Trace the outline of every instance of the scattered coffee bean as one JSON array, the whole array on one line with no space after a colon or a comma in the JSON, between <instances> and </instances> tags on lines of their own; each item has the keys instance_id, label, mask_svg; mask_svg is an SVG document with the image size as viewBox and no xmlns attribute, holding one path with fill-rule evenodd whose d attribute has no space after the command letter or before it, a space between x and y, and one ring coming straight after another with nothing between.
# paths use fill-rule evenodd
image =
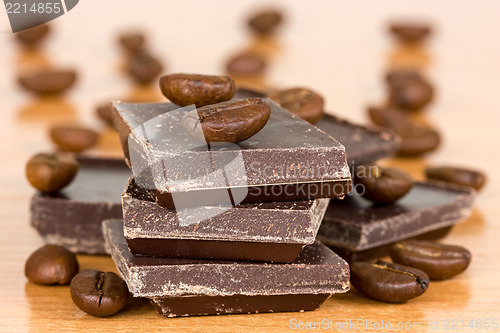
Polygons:
<instances>
[{"instance_id":1,"label":"scattered coffee bean","mask_svg":"<svg viewBox=\"0 0 500 333\"><path fill-rule=\"evenodd\" d=\"M467 169L448 166L443 166L439 167L428 167L425 171L427 179L437 180L452 183L463 186L468 186L473 188L478 191L483 187L486 181L486 177L481 171Z\"/></svg>"},{"instance_id":2,"label":"scattered coffee bean","mask_svg":"<svg viewBox=\"0 0 500 333\"><path fill-rule=\"evenodd\" d=\"M368 262L356 262L351 264L351 283L356 289L367 296L376 300L392 303L402 303L421 295L427 290L429 283L429 278L426 273L418 269L405 266L380 260L378 260L374 263Z\"/></svg>"},{"instance_id":3,"label":"scattered coffee bean","mask_svg":"<svg viewBox=\"0 0 500 333\"><path fill-rule=\"evenodd\" d=\"M388 127L392 124L405 122L409 122L410 118L406 112L396 109L392 107L380 107L372 106L367 109L368 115L371 121L378 126L384 127Z\"/></svg>"},{"instance_id":4,"label":"scattered coffee bean","mask_svg":"<svg viewBox=\"0 0 500 333\"><path fill-rule=\"evenodd\" d=\"M116 274L111 272L104 272L91 269L80 272L71 280L70 291L73 301L80 309L89 314L98 317L108 317L120 311L126 304L129 298L129 293L128 288L123 279Z\"/></svg>"},{"instance_id":5,"label":"scattered coffee bean","mask_svg":"<svg viewBox=\"0 0 500 333\"><path fill-rule=\"evenodd\" d=\"M430 83L421 78L422 79L412 79L408 77L404 79L394 79L393 77L388 85L389 93L389 103L392 105L405 110L419 110L430 103L434 96L434 90Z\"/></svg>"},{"instance_id":6,"label":"scattered coffee bean","mask_svg":"<svg viewBox=\"0 0 500 333\"><path fill-rule=\"evenodd\" d=\"M58 147L62 151L66 151L78 153L83 151L91 147L96 144L98 137L98 133L92 129L79 125L63 125L59 126L55 126L50 129L50 136L52 140Z\"/></svg>"},{"instance_id":7,"label":"scattered coffee bean","mask_svg":"<svg viewBox=\"0 0 500 333\"><path fill-rule=\"evenodd\" d=\"M128 72L132 79L139 83L145 84L150 83L154 80L160 75L163 70L163 67L160 61L151 55L145 52L139 52L134 54L129 61Z\"/></svg>"},{"instance_id":8,"label":"scattered coffee bean","mask_svg":"<svg viewBox=\"0 0 500 333\"><path fill-rule=\"evenodd\" d=\"M59 94L72 87L76 80L77 76L76 72L72 70L46 69L23 73L18 78L19 85L28 91L40 94Z\"/></svg>"},{"instance_id":9,"label":"scattered coffee bean","mask_svg":"<svg viewBox=\"0 0 500 333\"><path fill-rule=\"evenodd\" d=\"M130 54L134 54L144 49L146 38L142 33L138 32L131 32L133 33L128 33L120 35L118 41L123 50Z\"/></svg>"},{"instance_id":10,"label":"scattered coffee bean","mask_svg":"<svg viewBox=\"0 0 500 333\"><path fill-rule=\"evenodd\" d=\"M313 124L319 121L323 117L324 100L322 96L312 90L304 88L293 88L281 91L271 96L271 98L278 102L281 106L305 120Z\"/></svg>"},{"instance_id":11,"label":"scattered coffee bean","mask_svg":"<svg viewBox=\"0 0 500 333\"><path fill-rule=\"evenodd\" d=\"M259 98L251 98L242 100L233 100L203 107L185 114L182 120L182 124L187 133L200 142L220 142L235 143L243 141L254 135L264 127L270 117L271 111L269 104Z\"/></svg>"},{"instance_id":12,"label":"scattered coffee bean","mask_svg":"<svg viewBox=\"0 0 500 333\"><path fill-rule=\"evenodd\" d=\"M111 102L107 102L97 106L95 110L97 116L102 120L109 126L113 127L112 113L112 109Z\"/></svg>"},{"instance_id":13,"label":"scattered coffee bean","mask_svg":"<svg viewBox=\"0 0 500 333\"><path fill-rule=\"evenodd\" d=\"M26 176L31 185L42 192L53 192L61 189L71 183L77 173L79 165L76 159L71 154L57 153L40 153L32 157L31 157L26 166Z\"/></svg>"},{"instance_id":14,"label":"scattered coffee bean","mask_svg":"<svg viewBox=\"0 0 500 333\"><path fill-rule=\"evenodd\" d=\"M25 276L33 283L45 285L60 285L69 284L74 276L78 273L79 266L75 255L63 247L55 245L46 245L33 252L25 263Z\"/></svg>"},{"instance_id":15,"label":"scattered coffee bean","mask_svg":"<svg viewBox=\"0 0 500 333\"><path fill-rule=\"evenodd\" d=\"M250 52L246 52L235 56L229 60L226 66L226 70L229 75L242 76L256 76L264 74L267 64L265 58L258 54Z\"/></svg>"},{"instance_id":16,"label":"scattered coffee bean","mask_svg":"<svg viewBox=\"0 0 500 333\"><path fill-rule=\"evenodd\" d=\"M373 165L362 165L355 168L354 181L356 185L362 185L363 197L376 203L381 204L390 204L395 202L409 192L413 185L413 179L404 171L394 168L385 168Z\"/></svg>"},{"instance_id":17,"label":"scattered coffee bean","mask_svg":"<svg viewBox=\"0 0 500 333\"><path fill-rule=\"evenodd\" d=\"M248 23L249 28L255 33L263 35L267 35L273 33L282 21L282 15L279 11L273 10L267 10L256 13L249 18Z\"/></svg>"},{"instance_id":18,"label":"scattered coffee bean","mask_svg":"<svg viewBox=\"0 0 500 333\"><path fill-rule=\"evenodd\" d=\"M50 26L47 24L41 24L41 25L15 33L16 39L21 43L27 46L35 46L41 42L48 35L50 31Z\"/></svg>"},{"instance_id":19,"label":"scattered coffee bean","mask_svg":"<svg viewBox=\"0 0 500 333\"><path fill-rule=\"evenodd\" d=\"M464 271L469 265L471 258L471 253L466 249L460 246L442 244L430 241L414 240L409 240L397 243L392 246L390 252L390 256L395 263L416 268L422 270L429 276L431 280L443 280L448 279Z\"/></svg>"},{"instance_id":20,"label":"scattered coffee bean","mask_svg":"<svg viewBox=\"0 0 500 333\"><path fill-rule=\"evenodd\" d=\"M198 107L223 102L231 99L235 92L235 83L229 76L214 76L194 74L170 74L160 78L160 88L162 92L169 100L178 105L183 106L194 104Z\"/></svg>"},{"instance_id":21,"label":"scattered coffee bean","mask_svg":"<svg viewBox=\"0 0 500 333\"><path fill-rule=\"evenodd\" d=\"M441 141L441 136L436 130L429 126L421 124L416 124L410 121L404 122L396 122L387 124L385 127L391 130L401 137L401 143L398 149L397 154L401 156L419 156L437 149Z\"/></svg>"},{"instance_id":22,"label":"scattered coffee bean","mask_svg":"<svg viewBox=\"0 0 500 333\"><path fill-rule=\"evenodd\" d=\"M390 32L399 40L405 43L418 43L424 41L427 37L431 35L432 29L429 25L422 23L394 23L389 28Z\"/></svg>"}]
</instances>

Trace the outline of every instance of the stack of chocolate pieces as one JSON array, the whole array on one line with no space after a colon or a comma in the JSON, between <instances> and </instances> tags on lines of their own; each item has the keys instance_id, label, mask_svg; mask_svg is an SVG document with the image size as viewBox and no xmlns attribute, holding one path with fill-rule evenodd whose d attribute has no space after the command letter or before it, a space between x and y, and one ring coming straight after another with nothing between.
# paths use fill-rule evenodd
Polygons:
<instances>
[{"instance_id":1,"label":"stack of chocolate pieces","mask_svg":"<svg viewBox=\"0 0 500 333\"><path fill-rule=\"evenodd\" d=\"M200 142L182 124L194 111L201 115L204 108L184 107L171 103L141 104L113 103L114 124L120 136L127 162L133 173L122 196L123 220L108 220L103 223L103 233L112 256L133 295L149 298L161 314L169 317L195 315L313 310L321 305L329 296L349 290L349 269L347 263L315 238L331 197L342 197L351 190L351 178L344 147L329 135L284 109L270 99L264 98L257 101L252 99L234 100L214 105L208 115L233 108L226 103L266 104L270 110L269 119L257 133L238 143ZM199 126L207 124L209 118L199 118Z\"/></svg>"}]
</instances>

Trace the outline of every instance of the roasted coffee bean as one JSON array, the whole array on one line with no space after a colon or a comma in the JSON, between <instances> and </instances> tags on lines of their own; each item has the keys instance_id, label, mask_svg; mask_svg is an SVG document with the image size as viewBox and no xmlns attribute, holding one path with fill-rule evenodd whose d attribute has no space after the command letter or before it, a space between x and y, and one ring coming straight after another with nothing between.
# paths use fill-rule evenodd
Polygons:
<instances>
[{"instance_id":1,"label":"roasted coffee bean","mask_svg":"<svg viewBox=\"0 0 500 333\"><path fill-rule=\"evenodd\" d=\"M355 168L354 181L356 185L362 185L362 190L358 189L365 198L379 204L388 204L393 203L408 193L411 189L413 185L413 179L405 172L395 168L385 168L373 165L362 165Z\"/></svg>"},{"instance_id":2,"label":"roasted coffee bean","mask_svg":"<svg viewBox=\"0 0 500 333\"><path fill-rule=\"evenodd\" d=\"M156 79L160 75L163 70L163 66L160 61L151 55L145 52L139 52L134 54L129 61L128 68L128 72L131 78L137 82L143 84L150 83Z\"/></svg>"},{"instance_id":3,"label":"roasted coffee bean","mask_svg":"<svg viewBox=\"0 0 500 333\"><path fill-rule=\"evenodd\" d=\"M398 108L406 110L419 110L430 103L434 96L434 90L430 83L423 80L409 79L411 80L394 80L388 85L389 93L389 103Z\"/></svg>"},{"instance_id":4,"label":"roasted coffee bean","mask_svg":"<svg viewBox=\"0 0 500 333\"><path fill-rule=\"evenodd\" d=\"M75 255L63 247L55 245L46 245L33 252L25 263L25 276L33 283L45 285L60 285L69 284L74 276L78 273L79 266Z\"/></svg>"},{"instance_id":5,"label":"roasted coffee bean","mask_svg":"<svg viewBox=\"0 0 500 333\"><path fill-rule=\"evenodd\" d=\"M401 242L397 243L392 246L390 252L390 256L394 262L403 265L417 268L423 271L429 276L431 280L443 280L448 279L464 271L469 265L471 258L471 253L466 249L460 246L441 244L433 241L411 240Z\"/></svg>"},{"instance_id":6,"label":"roasted coffee bean","mask_svg":"<svg viewBox=\"0 0 500 333\"><path fill-rule=\"evenodd\" d=\"M112 107L111 102L107 102L97 106L95 110L97 116L102 120L108 125L112 127L113 126L112 113Z\"/></svg>"},{"instance_id":7,"label":"roasted coffee bean","mask_svg":"<svg viewBox=\"0 0 500 333\"><path fill-rule=\"evenodd\" d=\"M194 74L170 74L160 78L160 88L162 92L169 100L178 105L183 106L194 104L198 107L223 102L231 99L235 92L235 83L229 76L214 76Z\"/></svg>"},{"instance_id":8,"label":"roasted coffee bean","mask_svg":"<svg viewBox=\"0 0 500 333\"><path fill-rule=\"evenodd\" d=\"M226 70L228 74L238 76L256 76L264 74L267 64L265 58L258 54L250 52L246 52L235 56L229 60L226 66Z\"/></svg>"},{"instance_id":9,"label":"roasted coffee bean","mask_svg":"<svg viewBox=\"0 0 500 333\"><path fill-rule=\"evenodd\" d=\"M428 167L425 171L427 179L437 180L452 183L463 186L468 186L473 188L478 191L483 187L486 181L486 177L481 171L467 169L448 166L443 166L439 167Z\"/></svg>"},{"instance_id":10,"label":"roasted coffee bean","mask_svg":"<svg viewBox=\"0 0 500 333\"><path fill-rule=\"evenodd\" d=\"M27 46L35 46L41 42L48 35L50 31L50 26L47 24L44 24L28 29L15 33L16 39L21 43Z\"/></svg>"},{"instance_id":11,"label":"roasted coffee bean","mask_svg":"<svg viewBox=\"0 0 500 333\"><path fill-rule=\"evenodd\" d=\"M220 142L235 143L243 141L254 135L264 127L270 117L271 111L269 104L259 98L248 98L250 99L228 101L217 104L209 105L187 113L183 117L182 124L187 133L200 142Z\"/></svg>"},{"instance_id":12,"label":"roasted coffee bean","mask_svg":"<svg viewBox=\"0 0 500 333\"><path fill-rule=\"evenodd\" d=\"M394 69L389 71L386 75L385 79L387 84L391 85L392 84L404 83L412 81L425 81L424 77L420 73L418 70L410 68L400 68Z\"/></svg>"},{"instance_id":13,"label":"roasted coffee bean","mask_svg":"<svg viewBox=\"0 0 500 333\"><path fill-rule=\"evenodd\" d=\"M418 269L380 260L375 262L356 262L351 264L351 274L350 279L353 286L359 291L367 296L376 300L392 303L402 303L421 295L427 290L429 283L429 278L426 273Z\"/></svg>"},{"instance_id":14,"label":"roasted coffee bean","mask_svg":"<svg viewBox=\"0 0 500 333\"><path fill-rule=\"evenodd\" d=\"M18 80L20 86L29 91L39 94L56 94L61 93L73 86L77 77L76 71L72 70L44 69L29 72L19 75Z\"/></svg>"},{"instance_id":15,"label":"roasted coffee bean","mask_svg":"<svg viewBox=\"0 0 500 333\"><path fill-rule=\"evenodd\" d=\"M406 43L416 43L424 41L427 37L431 35L432 29L429 25L422 23L409 23L395 23L391 25L389 29L392 34L399 40Z\"/></svg>"},{"instance_id":16,"label":"roasted coffee bean","mask_svg":"<svg viewBox=\"0 0 500 333\"><path fill-rule=\"evenodd\" d=\"M421 124L416 124L410 121L404 122L395 122L387 124L385 127L391 130L401 137L401 143L398 149L397 154L401 156L419 156L432 151L438 148L441 141L441 136L436 130L429 126Z\"/></svg>"},{"instance_id":17,"label":"roasted coffee bean","mask_svg":"<svg viewBox=\"0 0 500 333\"><path fill-rule=\"evenodd\" d=\"M118 41L123 50L130 54L134 54L144 49L146 38L142 33L138 32L133 32L131 33L126 33L119 36Z\"/></svg>"},{"instance_id":18,"label":"roasted coffee bean","mask_svg":"<svg viewBox=\"0 0 500 333\"><path fill-rule=\"evenodd\" d=\"M108 317L120 311L126 304L129 298L129 292L126 284L121 277L114 273L110 272L104 272L91 269L80 272L71 280L70 291L73 301L80 309L89 314L98 317Z\"/></svg>"},{"instance_id":19,"label":"roasted coffee bean","mask_svg":"<svg viewBox=\"0 0 500 333\"><path fill-rule=\"evenodd\" d=\"M66 151L78 153L83 151L95 145L97 141L98 137L98 133L92 129L79 125L63 125L59 126L55 126L50 129L50 136L52 140L58 147L62 151Z\"/></svg>"},{"instance_id":20,"label":"roasted coffee bean","mask_svg":"<svg viewBox=\"0 0 500 333\"><path fill-rule=\"evenodd\" d=\"M40 153L32 157L31 157L26 166L26 176L31 185L42 192L53 192L61 189L71 183L77 173L79 165L76 159L71 154L57 153Z\"/></svg>"},{"instance_id":21,"label":"roasted coffee bean","mask_svg":"<svg viewBox=\"0 0 500 333\"><path fill-rule=\"evenodd\" d=\"M284 90L272 95L271 98L278 102L281 106L305 120L313 124L319 121L323 117L324 100L322 96L312 90L304 88L293 88Z\"/></svg>"},{"instance_id":22,"label":"roasted coffee bean","mask_svg":"<svg viewBox=\"0 0 500 333\"><path fill-rule=\"evenodd\" d=\"M256 13L249 18L248 23L249 28L254 32L258 34L265 35L272 34L282 21L282 15L279 11L273 10L266 10Z\"/></svg>"},{"instance_id":23,"label":"roasted coffee bean","mask_svg":"<svg viewBox=\"0 0 500 333\"><path fill-rule=\"evenodd\" d=\"M372 106L367 109L368 115L371 121L378 126L385 127L389 126L396 123L409 122L410 120L408 113L392 107L385 106L381 107Z\"/></svg>"}]
</instances>

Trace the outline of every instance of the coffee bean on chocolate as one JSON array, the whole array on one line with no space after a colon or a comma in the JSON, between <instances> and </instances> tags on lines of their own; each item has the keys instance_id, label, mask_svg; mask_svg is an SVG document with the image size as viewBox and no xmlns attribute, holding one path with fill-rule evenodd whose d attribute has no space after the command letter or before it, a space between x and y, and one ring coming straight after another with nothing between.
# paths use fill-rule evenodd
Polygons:
<instances>
[{"instance_id":1,"label":"coffee bean on chocolate","mask_svg":"<svg viewBox=\"0 0 500 333\"><path fill-rule=\"evenodd\" d=\"M154 80L160 75L163 70L163 67L160 61L148 53L146 52L139 52L134 54L129 61L128 68L127 70L132 79L139 83L145 84L150 83Z\"/></svg>"},{"instance_id":2,"label":"coffee bean on chocolate","mask_svg":"<svg viewBox=\"0 0 500 333\"><path fill-rule=\"evenodd\" d=\"M397 154L401 156L419 156L432 151L438 148L441 141L441 136L437 131L428 125L418 124L408 121L402 122L395 122L387 124L385 127L391 130L401 137L401 143L399 148Z\"/></svg>"},{"instance_id":3,"label":"coffee bean on chocolate","mask_svg":"<svg viewBox=\"0 0 500 333\"><path fill-rule=\"evenodd\" d=\"M63 92L73 86L76 80L77 76L76 72L73 70L49 69L43 69L41 70L31 71L19 75L18 80L21 87L31 92L39 94L58 94Z\"/></svg>"},{"instance_id":4,"label":"coffee bean on chocolate","mask_svg":"<svg viewBox=\"0 0 500 333\"><path fill-rule=\"evenodd\" d=\"M265 125L270 117L271 111L269 104L259 98L248 98L250 99L228 101L212 105L208 105L189 112L184 115L182 120L182 124L187 133L200 142L220 142L235 143L243 141L249 138L261 130Z\"/></svg>"},{"instance_id":5,"label":"coffee bean on chocolate","mask_svg":"<svg viewBox=\"0 0 500 333\"><path fill-rule=\"evenodd\" d=\"M351 275L350 280L353 286L359 291L367 296L376 300L392 303L402 303L421 295L427 290L429 283L429 278L426 273L418 269L397 264L381 260L374 262L356 262L351 264Z\"/></svg>"},{"instance_id":6,"label":"coffee bean on chocolate","mask_svg":"<svg viewBox=\"0 0 500 333\"><path fill-rule=\"evenodd\" d=\"M409 240L397 243L392 246L390 252L390 256L394 262L403 265L417 268L423 271L429 276L431 280L443 280L448 279L464 271L469 265L471 258L471 254L468 250L461 246L441 244L437 242L417 240Z\"/></svg>"},{"instance_id":7,"label":"coffee bean on chocolate","mask_svg":"<svg viewBox=\"0 0 500 333\"><path fill-rule=\"evenodd\" d=\"M392 35L402 42L407 43L416 43L424 41L427 37L431 35L432 29L430 25L423 23L416 23L408 22L406 23L403 22L399 23L394 23L388 28Z\"/></svg>"},{"instance_id":8,"label":"coffee bean on chocolate","mask_svg":"<svg viewBox=\"0 0 500 333\"><path fill-rule=\"evenodd\" d=\"M160 88L163 94L172 102L178 105L183 106L194 104L198 107L223 102L231 99L235 92L235 83L229 76L214 76L194 74L170 74L160 78Z\"/></svg>"},{"instance_id":9,"label":"coffee bean on chocolate","mask_svg":"<svg viewBox=\"0 0 500 333\"><path fill-rule=\"evenodd\" d=\"M52 140L58 147L61 151L65 151L78 153L83 151L93 146L97 143L98 136L97 132L91 129L81 125L58 125L60 126L55 126L50 129L50 136Z\"/></svg>"},{"instance_id":10,"label":"coffee bean on chocolate","mask_svg":"<svg viewBox=\"0 0 500 333\"><path fill-rule=\"evenodd\" d=\"M324 100L322 96L312 90L304 88L291 88L279 92L271 96L271 98L278 102L281 106L305 120L313 124L319 121L323 116Z\"/></svg>"},{"instance_id":11,"label":"coffee bean on chocolate","mask_svg":"<svg viewBox=\"0 0 500 333\"><path fill-rule=\"evenodd\" d=\"M26 176L31 185L42 192L52 192L60 190L69 184L74 178L78 170L78 162L72 155L61 153L40 153L32 157L31 157L26 166Z\"/></svg>"},{"instance_id":12,"label":"coffee bean on chocolate","mask_svg":"<svg viewBox=\"0 0 500 333\"><path fill-rule=\"evenodd\" d=\"M46 38L50 31L50 27L49 24L42 24L29 29L28 29L15 33L15 38L22 44L29 46L35 46L39 44L42 40Z\"/></svg>"},{"instance_id":13,"label":"coffee bean on chocolate","mask_svg":"<svg viewBox=\"0 0 500 333\"><path fill-rule=\"evenodd\" d=\"M266 11L261 11L251 16L248 21L248 25L251 30L257 34L266 35L273 33L282 21L282 15L279 11L273 10L264 10Z\"/></svg>"},{"instance_id":14,"label":"coffee bean on chocolate","mask_svg":"<svg viewBox=\"0 0 500 333\"><path fill-rule=\"evenodd\" d=\"M399 169L393 168L385 168L373 165L362 165L356 167L354 177L355 185L362 185L361 193L365 198L379 204L390 204L395 202L409 192L413 185L413 179L405 172Z\"/></svg>"},{"instance_id":15,"label":"coffee bean on chocolate","mask_svg":"<svg viewBox=\"0 0 500 333\"><path fill-rule=\"evenodd\" d=\"M231 75L240 76L258 76L264 74L267 64L266 59L262 56L256 53L246 52L237 55L231 58L228 62L226 66L226 72Z\"/></svg>"},{"instance_id":16,"label":"coffee bean on chocolate","mask_svg":"<svg viewBox=\"0 0 500 333\"><path fill-rule=\"evenodd\" d=\"M475 170L468 169L449 166L442 166L438 167L430 167L426 168L425 172L427 179L442 181L452 183L463 186L468 186L473 188L479 191L484 185L486 181L486 176L482 172Z\"/></svg>"},{"instance_id":17,"label":"coffee bean on chocolate","mask_svg":"<svg viewBox=\"0 0 500 333\"><path fill-rule=\"evenodd\" d=\"M69 284L74 276L78 273L79 266L75 255L62 246L54 245L46 245L33 252L25 263L25 276L33 283L45 285L60 285Z\"/></svg>"},{"instance_id":18,"label":"coffee bean on chocolate","mask_svg":"<svg viewBox=\"0 0 500 333\"><path fill-rule=\"evenodd\" d=\"M127 304L129 297L128 287L121 277L112 272L104 272L91 269L80 272L71 280L70 291L73 301L80 309L89 314L98 317L108 317L118 312Z\"/></svg>"},{"instance_id":19,"label":"coffee bean on chocolate","mask_svg":"<svg viewBox=\"0 0 500 333\"><path fill-rule=\"evenodd\" d=\"M392 105L405 110L419 110L430 103L432 101L434 94L434 90L431 84L422 79L408 79L404 80L393 80L388 84L389 94L389 103Z\"/></svg>"},{"instance_id":20,"label":"coffee bean on chocolate","mask_svg":"<svg viewBox=\"0 0 500 333\"><path fill-rule=\"evenodd\" d=\"M146 38L142 33L138 32L132 32L130 33L126 33L119 36L118 41L123 50L130 54L134 54L144 49Z\"/></svg>"}]
</instances>

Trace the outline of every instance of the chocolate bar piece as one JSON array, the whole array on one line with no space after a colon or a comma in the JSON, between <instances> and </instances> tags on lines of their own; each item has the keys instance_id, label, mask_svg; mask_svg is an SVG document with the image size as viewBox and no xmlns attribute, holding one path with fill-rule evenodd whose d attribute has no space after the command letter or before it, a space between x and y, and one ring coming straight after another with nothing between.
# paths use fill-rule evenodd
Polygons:
<instances>
[{"instance_id":1,"label":"chocolate bar piece","mask_svg":"<svg viewBox=\"0 0 500 333\"><path fill-rule=\"evenodd\" d=\"M204 206L193 208L193 213L182 212L192 217L196 213L201 219L195 224L182 225L177 211L163 208L156 204L148 191L137 186L132 177L122 197L124 220L124 232L130 251L136 255L190 258L241 260L285 262L293 262L305 245L314 243L316 235L330 199L319 199L304 201L240 204L233 207L222 207Z\"/></svg>"},{"instance_id":2,"label":"chocolate bar piece","mask_svg":"<svg viewBox=\"0 0 500 333\"><path fill-rule=\"evenodd\" d=\"M358 165L375 162L380 159L394 155L399 147L401 140L398 136L388 130L369 126L364 126L355 124L332 115L325 114L321 120L315 124L320 129L333 137L345 146L348 165Z\"/></svg>"},{"instance_id":3,"label":"chocolate bar piece","mask_svg":"<svg viewBox=\"0 0 500 333\"><path fill-rule=\"evenodd\" d=\"M451 226L467 218L471 212L471 207L476 195L475 191L468 188L455 186L439 182L416 182L410 192L394 204L381 206L374 204L358 195L350 195L341 200L332 200L323 219L317 238L327 245L352 251L359 251L369 249L394 242L438 229Z\"/></svg>"},{"instance_id":4,"label":"chocolate bar piece","mask_svg":"<svg viewBox=\"0 0 500 333\"><path fill-rule=\"evenodd\" d=\"M169 209L178 209L180 205L200 206L208 204L305 200L320 198L341 197L350 191L351 185L349 168L346 162L344 147L337 141L307 122L298 118L268 98L264 100L271 105L271 117L262 130L250 138L237 144L213 144L201 143L189 136L181 125L182 117L193 108L187 107L182 108L170 103L143 104L113 103L113 112L114 124L119 134L127 162L131 167L137 183L142 187L154 190L158 204Z\"/></svg>"},{"instance_id":5,"label":"chocolate bar piece","mask_svg":"<svg viewBox=\"0 0 500 333\"><path fill-rule=\"evenodd\" d=\"M133 296L149 298L160 314L169 317L199 315L313 310L320 306L331 294L346 292L349 288L349 268L346 262L325 246L318 242L305 247L296 260L289 264L275 264L248 262L166 258L133 256L129 251L123 232L123 223L119 220L103 221L103 233L111 252L112 257Z\"/></svg>"},{"instance_id":6,"label":"chocolate bar piece","mask_svg":"<svg viewBox=\"0 0 500 333\"><path fill-rule=\"evenodd\" d=\"M101 222L105 219L122 218L121 195L131 173L123 159L107 159L83 157L78 157L80 167L77 175L70 185L58 193L35 193L31 199L31 224L43 238L46 243L61 245L74 252L93 254L106 254L101 228Z\"/></svg>"}]
</instances>

